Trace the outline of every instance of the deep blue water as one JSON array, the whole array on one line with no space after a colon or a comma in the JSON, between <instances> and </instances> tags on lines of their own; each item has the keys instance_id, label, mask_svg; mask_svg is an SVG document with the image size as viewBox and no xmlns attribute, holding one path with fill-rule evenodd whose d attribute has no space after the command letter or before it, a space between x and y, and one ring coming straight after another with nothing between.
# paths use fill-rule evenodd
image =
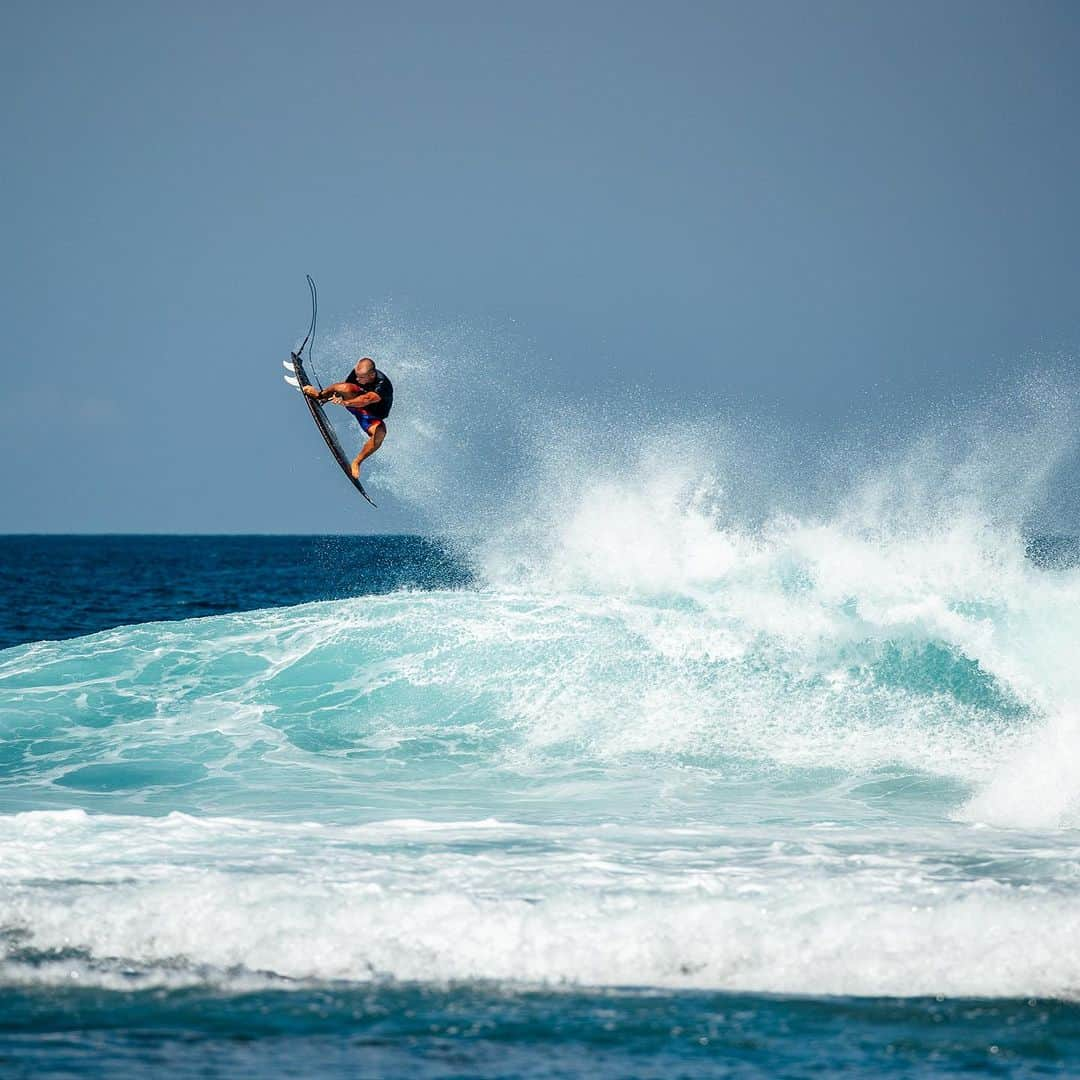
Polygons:
<instances>
[{"instance_id":1,"label":"deep blue water","mask_svg":"<svg viewBox=\"0 0 1080 1080\"><path fill-rule=\"evenodd\" d=\"M693 524L686 566L611 547L602 561L569 547L554 560L544 584L484 579L439 544L413 537L0 537L0 1070L0 1076L771 1077L1067 1076L1080 1074L1080 836L1071 724L1080 586L1073 541L1053 539L993 547L962 532L900 543L806 530L755 544Z\"/></svg>"},{"instance_id":2,"label":"deep blue water","mask_svg":"<svg viewBox=\"0 0 1080 1080\"><path fill-rule=\"evenodd\" d=\"M190 618L404 589L454 588L470 583L471 573L441 546L417 536L126 536L0 535L0 648L31 641L73 637L124 624Z\"/></svg>"},{"instance_id":3,"label":"deep blue water","mask_svg":"<svg viewBox=\"0 0 1080 1080\"><path fill-rule=\"evenodd\" d=\"M1080 1009L1057 1002L1033 1001L780 998L760 995L629 992L541 992L475 985L445 988L388 985L360 990L330 987L317 991L290 990L241 995L212 995L201 992L130 995L92 990L48 994L15 991L4 994L0 1031L0 1068L5 1076L124 1075L163 1071L169 1076L502 1077L594 1076L660 1078L729 1077L757 1078L975 1076L1030 1077L1068 1075L1067 1063L1080 1059Z\"/></svg>"}]
</instances>

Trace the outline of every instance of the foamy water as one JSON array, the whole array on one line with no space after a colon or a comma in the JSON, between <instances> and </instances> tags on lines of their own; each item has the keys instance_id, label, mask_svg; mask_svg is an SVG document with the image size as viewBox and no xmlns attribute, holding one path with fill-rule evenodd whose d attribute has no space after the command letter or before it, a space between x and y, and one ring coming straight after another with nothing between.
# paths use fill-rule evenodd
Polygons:
<instances>
[{"instance_id":1,"label":"foamy water","mask_svg":"<svg viewBox=\"0 0 1080 1080\"><path fill-rule=\"evenodd\" d=\"M1017 538L960 521L929 534L872 535L847 523L783 521L749 533L722 526L695 495L668 489L595 490L551 532L558 549L539 588L536 564L478 590L406 593L133 628L8 650L0 659L8 760L0 833L0 921L8 946L2 977L17 984L250 986L265 980L462 980L867 995L1073 996L1080 987L1076 760L1070 735L1079 679L1072 658L1080 633L1080 572L1036 569ZM624 542L647 500L664 541Z\"/></svg>"}]
</instances>

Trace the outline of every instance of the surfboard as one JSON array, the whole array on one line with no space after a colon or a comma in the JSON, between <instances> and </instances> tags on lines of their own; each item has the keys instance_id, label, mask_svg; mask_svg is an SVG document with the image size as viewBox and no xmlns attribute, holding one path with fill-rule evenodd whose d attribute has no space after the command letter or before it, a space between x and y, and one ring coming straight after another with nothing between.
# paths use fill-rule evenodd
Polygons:
<instances>
[{"instance_id":1,"label":"surfboard","mask_svg":"<svg viewBox=\"0 0 1080 1080\"><path fill-rule=\"evenodd\" d=\"M334 430L325 415L323 405L310 396L302 394L315 423L332 455L350 482L356 489L373 507L377 507L365 490L360 481L352 476L350 459L346 455ZM292 370L293 377L285 376L285 382L298 389L313 383L305 371L302 359L294 351L290 360L283 362L285 367Z\"/></svg>"}]
</instances>

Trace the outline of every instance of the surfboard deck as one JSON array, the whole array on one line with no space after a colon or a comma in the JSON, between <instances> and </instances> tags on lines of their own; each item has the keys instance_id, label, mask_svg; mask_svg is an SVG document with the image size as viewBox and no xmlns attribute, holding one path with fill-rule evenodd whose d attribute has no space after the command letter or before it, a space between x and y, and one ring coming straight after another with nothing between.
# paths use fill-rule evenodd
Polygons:
<instances>
[{"instance_id":1,"label":"surfboard deck","mask_svg":"<svg viewBox=\"0 0 1080 1080\"><path fill-rule=\"evenodd\" d=\"M323 437L329 450L350 482L371 506L378 508L365 490L360 481L352 476L350 459L346 455L330 423L324 413L323 405L307 395L303 394L313 420ZM304 368L302 359L295 353L291 353L291 364L299 388L308 385L313 385ZM292 383L286 375L286 381Z\"/></svg>"}]
</instances>

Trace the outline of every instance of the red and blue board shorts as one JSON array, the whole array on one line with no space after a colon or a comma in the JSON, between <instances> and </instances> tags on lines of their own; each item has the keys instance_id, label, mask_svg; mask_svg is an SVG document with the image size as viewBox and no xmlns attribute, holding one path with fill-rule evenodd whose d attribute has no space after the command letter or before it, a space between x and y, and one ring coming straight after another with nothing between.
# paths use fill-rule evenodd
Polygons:
<instances>
[{"instance_id":1,"label":"red and blue board shorts","mask_svg":"<svg viewBox=\"0 0 1080 1080\"><path fill-rule=\"evenodd\" d=\"M384 423L383 419L371 415L363 409L350 409L348 410L358 422L365 434L370 435L372 427Z\"/></svg>"}]
</instances>

